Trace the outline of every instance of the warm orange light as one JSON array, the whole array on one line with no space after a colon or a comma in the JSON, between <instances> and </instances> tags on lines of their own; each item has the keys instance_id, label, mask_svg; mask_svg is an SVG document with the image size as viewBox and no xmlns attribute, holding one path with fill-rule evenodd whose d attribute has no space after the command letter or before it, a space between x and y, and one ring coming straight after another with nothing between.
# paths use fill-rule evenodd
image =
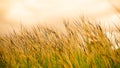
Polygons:
<instances>
[{"instance_id":1,"label":"warm orange light","mask_svg":"<svg viewBox=\"0 0 120 68\"><path fill-rule=\"evenodd\" d=\"M104 16L113 14L115 12L113 11L112 11L110 3L109 4L108 0L5 0L3 1L4 0L0 1L0 11L3 10L1 14L1 18L0 19L10 22L20 23L18 22L21 21L23 22L21 23L27 24L25 25L37 23L42 21L44 24L44 21L48 23L53 22L54 22L54 20L61 18L71 17L80 16L81 14L84 15L93 17L97 18L96 17L100 18L98 17L103 17L104 19ZM5 5L4 6L4 7L1 6ZM57 24L56 22L55 24Z\"/></svg>"}]
</instances>

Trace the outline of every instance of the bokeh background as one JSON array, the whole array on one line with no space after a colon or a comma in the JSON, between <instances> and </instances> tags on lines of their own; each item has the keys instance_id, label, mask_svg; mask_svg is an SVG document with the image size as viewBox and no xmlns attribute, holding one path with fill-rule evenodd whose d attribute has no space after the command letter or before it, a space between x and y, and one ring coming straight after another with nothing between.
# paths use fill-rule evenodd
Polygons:
<instances>
[{"instance_id":1,"label":"bokeh background","mask_svg":"<svg viewBox=\"0 0 120 68\"><path fill-rule=\"evenodd\" d=\"M95 23L101 23L102 26L106 28L111 27L109 28L114 29L113 26L113 24L115 24L119 25L119 12L117 12L116 8L118 8L119 10L120 4L119 6L120 1L118 0L0 0L0 34L2 33L6 33L10 31L11 29L11 27L17 30L18 30L19 25L22 24L29 27L37 24L52 26L54 26L58 29L63 30L63 25L62 23L64 19L67 20L77 19L81 16L87 17L92 20L99 21Z\"/></svg>"}]
</instances>

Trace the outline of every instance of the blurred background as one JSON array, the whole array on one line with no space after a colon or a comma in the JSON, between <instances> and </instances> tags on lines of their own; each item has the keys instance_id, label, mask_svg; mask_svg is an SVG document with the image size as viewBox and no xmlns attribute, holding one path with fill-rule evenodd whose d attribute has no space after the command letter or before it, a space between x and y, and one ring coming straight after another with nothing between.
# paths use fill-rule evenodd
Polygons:
<instances>
[{"instance_id":1,"label":"blurred background","mask_svg":"<svg viewBox=\"0 0 120 68\"><path fill-rule=\"evenodd\" d=\"M106 28L111 27L109 28L114 29L113 24L115 24L119 25L119 13L120 1L118 0L0 0L0 34L3 33L8 33L11 29L11 27L17 30L18 30L19 25L22 24L28 27L31 26L38 24L39 24L47 26L54 26L58 29L63 30L63 20L68 20L77 19L81 16L87 17L92 20L98 21L102 26Z\"/></svg>"}]
</instances>

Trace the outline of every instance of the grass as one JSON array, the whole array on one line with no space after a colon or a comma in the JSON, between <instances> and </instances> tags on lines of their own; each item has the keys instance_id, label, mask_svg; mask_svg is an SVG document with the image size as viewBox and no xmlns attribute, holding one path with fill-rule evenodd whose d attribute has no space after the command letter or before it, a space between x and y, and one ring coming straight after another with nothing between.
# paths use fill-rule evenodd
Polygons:
<instances>
[{"instance_id":1,"label":"grass","mask_svg":"<svg viewBox=\"0 0 120 68\"><path fill-rule=\"evenodd\" d=\"M66 33L63 33L56 30L52 28L40 26L40 25L34 27L33 26L31 30L27 30L26 28L22 27L20 33L17 33L14 31L8 35L3 35L5 36L0 37L0 68L120 68L120 49L114 49L114 50L110 47L114 45L106 36L103 30L100 26L101 25L94 25L83 19L81 19L81 20L73 22L75 24L68 24L66 21L64 24L66 29Z\"/></svg>"}]
</instances>

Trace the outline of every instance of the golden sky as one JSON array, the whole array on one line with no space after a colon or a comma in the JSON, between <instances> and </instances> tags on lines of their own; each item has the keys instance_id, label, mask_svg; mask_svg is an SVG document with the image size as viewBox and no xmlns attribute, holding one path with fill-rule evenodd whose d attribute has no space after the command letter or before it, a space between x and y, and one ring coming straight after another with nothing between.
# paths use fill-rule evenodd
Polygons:
<instances>
[{"instance_id":1,"label":"golden sky","mask_svg":"<svg viewBox=\"0 0 120 68\"><path fill-rule=\"evenodd\" d=\"M61 20L70 18L79 16L80 15L91 16L89 17L94 18L99 21L99 20L105 22L104 24L109 24L110 24L111 20L114 21L115 21L119 20L116 15L118 15L113 8L108 0L0 0L0 29L2 29L4 30L4 28L7 28L3 26L9 26L9 24L16 26L16 25L20 24L21 21L23 25L24 24L27 25L32 25L36 23L45 24L53 24L57 26L59 26L60 23L57 21L61 21ZM119 6L120 1L118 0L111 0L112 3L116 5L114 6ZM109 23L108 22L109 20ZM57 24L59 25L56 25Z\"/></svg>"}]
</instances>

